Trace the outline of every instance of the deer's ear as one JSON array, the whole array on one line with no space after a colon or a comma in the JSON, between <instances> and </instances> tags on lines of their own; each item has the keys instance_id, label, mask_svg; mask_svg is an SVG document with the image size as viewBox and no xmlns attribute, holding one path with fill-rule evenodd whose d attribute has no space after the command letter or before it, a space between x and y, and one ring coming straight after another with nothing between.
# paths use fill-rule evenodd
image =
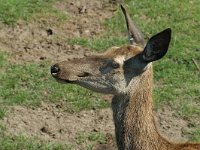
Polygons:
<instances>
[{"instance_id":1,"label":"deer's ear","mask_svg":"<svg viewBox=\"0 0 200 150\"><path fill-rule=\"evenodd\" d=\"M149 62L155 61L162 58L167 52L171 38L171 29L169 28L157 34L150 38L150 39L147 43L146 47L145 47L143 52L141 54L143 60L148 63Z\"/></svg>"}]
</instances>

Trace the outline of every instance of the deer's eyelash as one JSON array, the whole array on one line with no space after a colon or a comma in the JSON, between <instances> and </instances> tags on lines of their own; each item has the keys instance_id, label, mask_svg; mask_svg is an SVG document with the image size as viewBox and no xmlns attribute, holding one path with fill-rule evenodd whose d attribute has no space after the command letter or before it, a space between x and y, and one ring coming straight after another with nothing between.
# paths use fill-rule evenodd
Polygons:
<instances>
[{"instance_id":1,"label":"deer's eyelash","mask_svg":"<svg viewBox=\"0 0 200 150\"><path fill-rule=\"evenodd\" d=\"M118 63L114 61L113 60L112 64L111 64L114 69L116 69L120 67L119 63Z\"/></svg>"}]
</instances>

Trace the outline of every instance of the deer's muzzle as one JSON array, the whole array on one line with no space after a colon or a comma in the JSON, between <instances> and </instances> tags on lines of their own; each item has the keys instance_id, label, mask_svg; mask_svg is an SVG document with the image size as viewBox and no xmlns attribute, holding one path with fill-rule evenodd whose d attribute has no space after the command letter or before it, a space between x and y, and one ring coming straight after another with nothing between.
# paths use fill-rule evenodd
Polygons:
<instances>
[{"instance_id":1,"label":"deer's muzzle","mask_svg":"<svg viewBox=\"0 0 200 150\"><path fill-rule=\"evenodd\" d=\"M56 65L52 65L51 68L51 73L52 75L56 75L60 70L60 68Z\"/></svg>"}]
</instances>

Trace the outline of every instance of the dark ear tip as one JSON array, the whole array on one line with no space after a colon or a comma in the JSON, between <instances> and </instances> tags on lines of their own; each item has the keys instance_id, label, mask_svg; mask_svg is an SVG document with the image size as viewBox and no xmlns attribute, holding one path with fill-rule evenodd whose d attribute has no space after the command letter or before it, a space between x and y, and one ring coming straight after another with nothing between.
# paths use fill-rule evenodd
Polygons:
<instances>
[{"instance_id":1,"label":"dark ear tip","mask_svg":"<svg viewBox=\"0 0 200 150\"><path fill-rule=\"evenodd\" d=\"M168 29L164 29L167 30L169 32L173 31L170 29L172 28L166 28Z\"/></svg>"},{"instance_id":2,"label":"dark ear tip","mask_svg":"<svg viewBox=\"0 0 200 150\"><path fill-rule=\"evenodd\" d=\"M125 11L125 9L122 4L120 6L123 12Z\"/></svg>"},{"instance_id":3,"label":"dark ear tip","mask_svg":"<svg viewBox=\"0 0 200 150\"><path fill-rule=\"evenodd\" d=\"M162 32L166 32L164 33L170 36L171 36L172 31L171 28L168 28L166 29Z\"/></svg>"}]
</instances>

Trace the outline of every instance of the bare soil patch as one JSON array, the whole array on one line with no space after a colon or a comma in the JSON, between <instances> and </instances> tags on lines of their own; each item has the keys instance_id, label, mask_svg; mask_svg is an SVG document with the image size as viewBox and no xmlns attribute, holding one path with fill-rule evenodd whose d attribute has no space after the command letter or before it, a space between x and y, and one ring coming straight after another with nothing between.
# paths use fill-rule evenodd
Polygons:
<instances>
[{"instance_id":1,"label":"bare soil patch","mask_svg":"<svg viewBox=\"0 0 200 150\"><path fill-rule=\"evenodd\" d=\"M98 144L90 141L81 144L77 142L78 135L82 134L86 134L94 132L99 133L103 133L107 137L106 143L112 144L115 143L114 136L114 126L112 116L112 112L110 108L106 109L96 110L80 111L82 112L72 114L64 112L59 108L57 104L51 104L43 103L41 107L37 108L28 108L20 106L16 106L12 107L8 116L9 117L4 118L3 123L6 127L7 134L16 135L22 135L30 137L37 137L40 139L53 142L58 142L67 144L72 145L77 149L85 149L87 145L92 144ZM166 106L166 107L157 111L156 116L156 121L159 129L162 135L169 138L173 141L187 141L189 132L187 134L183 131L190 131L189 126L187 121L180 118L171 108Z\"/></svg>"},{"instance_id":2,"label":"bare soil patch","mask_svg":"<svg viewBox=\"0 0 200 150\"><path fill-rule=\"evenodd\" d=\"M100 1L96 0L92 1L86 0L77 0L73 1L72 0L68 1L57 2L54 7L64 12L68 15L68 19L65 21L56 22L56 18L41 18L36 22L29 23L21 21L17 23L17 25L13 27L9 27L1 24L0 27L0 40L7 48L12 54L11 61L19 63L30 62L37 62L46 59L54 61L69 59L76 57L82 57L91 52L86 48L84 48L77 45L69 45L67 41L72 38L83 37L91 37L96 36L104 32L104 27L101 23L106 19L112 17L116 10L117 6L107 0Z\"/></svg>"},{"instance_id":3,"label":"bare soil patch","mask_svg":"<svg viewBox=\"0 0 200 150\"><path fill-rule=\"evenodd\" d=\"M83 111L79 113L72 114L64 112L63 113L61 109L57 108L55 104L49 104L43 103L41 108L27 108L20 106L13 107L10 112L10 115L6 118L3 121L7 129L7 134L16 135L22 135L32 137L37 137L40 139L48 141L64 143L67 144L72 145L78 149L83 149L90 144L95 144L90 141L84 143L79 144L78 139L79 135L87 135L90 133L101 133L111 138L114 134L114 126L112 120L112 113L109 109L95 110ZM109 142L111 141L106 141Z\"/></svg>"}]
</instances>

